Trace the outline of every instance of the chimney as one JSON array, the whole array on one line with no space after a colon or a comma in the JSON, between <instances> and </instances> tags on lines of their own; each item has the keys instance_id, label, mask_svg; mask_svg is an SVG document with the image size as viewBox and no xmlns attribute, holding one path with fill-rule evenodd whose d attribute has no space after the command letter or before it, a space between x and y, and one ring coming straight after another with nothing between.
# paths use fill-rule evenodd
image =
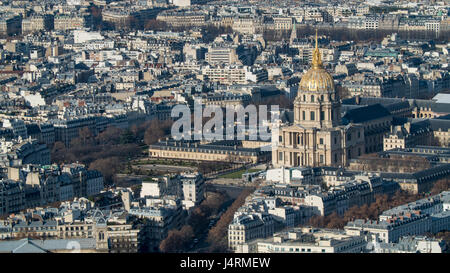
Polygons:
<instances>
[{"instance_id":1,"label":"chimney","mask_svg":"<svg viewBox=\"0 0 450 273\"><path fill-rule=\"evenodd\" d=\"M411 129L411 124L412 123L408 122L407 123L406 122L404 126L408 133L410 133Z\"/></svg>"}]
</instances>

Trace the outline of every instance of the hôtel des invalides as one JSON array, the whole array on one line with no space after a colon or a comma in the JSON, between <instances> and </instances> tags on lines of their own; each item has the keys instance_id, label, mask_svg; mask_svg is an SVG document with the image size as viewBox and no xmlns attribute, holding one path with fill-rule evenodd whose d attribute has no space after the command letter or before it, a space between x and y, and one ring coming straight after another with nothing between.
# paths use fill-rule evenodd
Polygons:
<instances>
[{"instance_id":1,"label":"h\u00f4tel des invalides","mask_svg":"<svg viewBox=\"0 0 450 273\"><path fill-rule=\"evenodd\" d=\"M341 125L341 105L339 97L335 88L332 76L324 69L318 47L316 34L316 45L313 53L312 66L302 78L300 84L297 97L294 102L294 125L280 127L279 132L278 145L273 145L272 154L272 159L274 167L319 166L345 166L351 158L355 158L364 153L365 142L364 137L364 126L355 124ZM276 142L273 138L272 143Z\"/></svg>"}]
</instances>

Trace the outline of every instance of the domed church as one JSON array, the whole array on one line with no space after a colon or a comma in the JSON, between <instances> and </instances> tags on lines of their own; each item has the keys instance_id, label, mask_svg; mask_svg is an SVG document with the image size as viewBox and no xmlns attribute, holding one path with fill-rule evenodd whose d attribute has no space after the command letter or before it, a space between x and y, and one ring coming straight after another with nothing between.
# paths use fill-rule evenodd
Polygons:
<instances>
[{"instance_id":1,"label":"domed church","mask_svg":"<svg viewBox=\"0 0 450 273\"><path fill-rule=\"evenodd\" d=\"M300 82L298 94L294 101L294 124L280 127L278 140L273 139L272 158L274 167L321 166L343 166L348 165L349 160L358 156L364 152L364 130L363 126L351 124L345 126L341 125L341 103L335 88L333 79L323 66L317 40L317 32L311 68L304 74Z\"/></svg>"}]
</instances>

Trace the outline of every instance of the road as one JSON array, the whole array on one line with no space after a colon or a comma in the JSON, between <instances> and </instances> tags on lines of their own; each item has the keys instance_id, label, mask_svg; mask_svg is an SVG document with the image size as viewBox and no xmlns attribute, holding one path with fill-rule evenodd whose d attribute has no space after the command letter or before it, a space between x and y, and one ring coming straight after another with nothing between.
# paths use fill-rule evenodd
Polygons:
<instances>
[{"instance_id":1,"label":"road","mask_svg":"<svg viewBox=\"0 0 450 273\"><path fill-rule=\"evenodd\" d=\"M207 183L207 189L210 190L214 190L225 191L232 199L236 199L245 187L241 186L229 185L215 184Z\"/></svg>"},{"instance_id":2,"label":"road","mask_svg":"<svg viewBox=\"0 0 450 273\"><path fill-rule=\"evenodd\" d=\"M147 164L145 165L141 165L133 166L134 169L140 169L138 168L145 170L166 171L169 172L190 172L198 170L194 167L182 166L169 165L151 164Z\"/></svg>"}]
</instances>

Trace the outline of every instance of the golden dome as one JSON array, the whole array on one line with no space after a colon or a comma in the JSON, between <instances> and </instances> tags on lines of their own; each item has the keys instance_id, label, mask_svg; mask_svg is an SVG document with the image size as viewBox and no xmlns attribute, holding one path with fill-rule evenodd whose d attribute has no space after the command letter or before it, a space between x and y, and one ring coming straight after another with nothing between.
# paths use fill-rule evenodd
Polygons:
<instances>
[{"instance_id":1,"label":"golden dome","mask_svg":"<svg viewBox=\"0 0 450 273\"><path fill-rule=\"evenodd\" d=\"M302 76L300 84L300 91L306 91L325 92L334 91L334 82L332 77L323 67L321 59L320 52L318 48L317 35L317 30L316 33L316 40L315 49L313 53L312 67Z\"/></svg>"}]
</instances>

